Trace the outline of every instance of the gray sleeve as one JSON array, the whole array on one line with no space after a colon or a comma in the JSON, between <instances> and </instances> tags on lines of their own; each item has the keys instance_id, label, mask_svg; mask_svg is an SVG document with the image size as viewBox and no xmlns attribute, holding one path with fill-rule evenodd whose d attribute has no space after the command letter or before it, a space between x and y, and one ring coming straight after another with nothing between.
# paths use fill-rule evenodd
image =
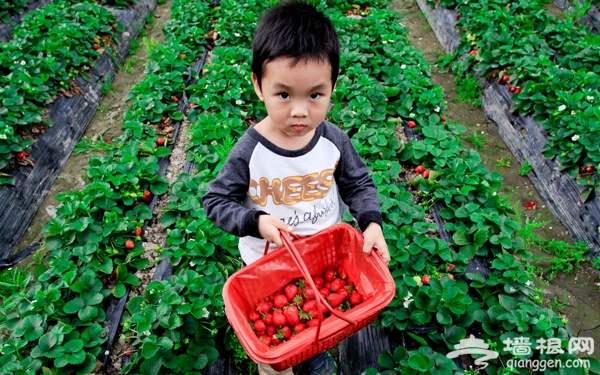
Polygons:
<instances>
[{"instance_id":1,"label":"gray sleeve","mask_svg":"<svg viewBox=\"0 0 600 375\"><path fill-rule=\"evenodd\" d=\"M261 214L266 214L266 212L249 209L243 206L242 202L245 198L249 188L249 161L257 142L246 133L240 138L238 142L232 149L215 180L211 181L207 192L202 199L203 206L207 216L216 226L231 234L241 237L249 235L255 237L261 238L258 229L258 219Z\"/></svg>"},{"instance_id":2,"label":"gray sleeve","mask_svg":"<svg viewBox=\"0 0 600 375\"><path fill-rule=\"evenodd\" d=\"M370 222L374 222L382 226L382 217L377 189L367 166L358 154L347 134L331 123L325 123L326 129L324 136L336 145L340 152L340 160L334 174L335 179L337 183L340 195L344 203L349 206L350 212L357 221L359 227L363 232Z\"/></svg>"}]
</instances>

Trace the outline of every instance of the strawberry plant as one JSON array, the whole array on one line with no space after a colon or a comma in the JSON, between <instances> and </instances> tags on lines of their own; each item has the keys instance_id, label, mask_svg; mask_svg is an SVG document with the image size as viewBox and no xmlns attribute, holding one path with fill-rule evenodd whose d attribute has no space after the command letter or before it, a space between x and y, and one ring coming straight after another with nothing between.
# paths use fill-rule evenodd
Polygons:
<instances>
[{"instance_id":1,"label":"strawberry plant","mask_svg":"<svg viewBox=\"0 0 600 375\"><path fill-rule=\"evenodd\" d=\"M544 146L543 155L558 162L560 169L587 187L581 197L584 202L589 199L596 186L591 178L581 173L582 168L600 163L599 152L591 140L598 136L594 123L597 119L596 104L600 99L598 95L600 66L597 59L600 37L591 33L584 27L575 26L571 20L559 21L543 9L544 3L540 1L522 1L508 5L507 1L490 2L484 1L466 4L449 0L440 2L441 6L455 7L463 15L456 25L464 31L455 58L462 55L475 46L483 52L467 63L473 70L509 86L513 96L514 111L533 115L548 134L548 143ZM462 76L469 74L464 63L457 62L454 66L456 73Z\"/></svg>"},{"instance_id":2,"label":"strawberry plant","mask_svg":"<svg viewBox=\"0 0 600 375\"><path fill-rule=\"evenodd\" d=\"M91 3L86 2L78 4L51 4L27 14L20 25L15 27L13 38L3 45L0 57L0 101L3 105L0 110L3 120L0 124L0 164L0 170L9 166L10 154L7 150L20 151L31 145L31 141L22 137L34 127L51 124L44 109L58 95L69 95L78 89L75 79L79 74L85 78L89 77L90 65L105 49L113 48L115 31L123 31L123 27L108 10ZM12 183L12 179L4 174L0 183ZM94 49L94 44L103 46Z\"/></svg>"},{"instance_id":3,"label":"strawberry plant","mask_svg":"<svg viewBox=\"0 0 600 375\"><path fill-rule=\"evenodd\" d=\"M10 23L10 16L18 14L27 8L28 0L6 0L0 4L0 22L5 23Z\"/></svg>"},{"instance_id":4,"label":"strawberry plant","mask_svg":"<svg viewBox=\"0 0 600 375\"><path fill-rule=\"evenodd\" d=\"M124 323L123 334L135 349L130 357L131 362L121 370L125 374L129 373L139 365L141 369L153 367L152 373L159 373L163 366L177 373L202 370L208 365L215 362L219 354L215 347L215 337L218 329L227 325L224 315L221 293L225 279L220 275L214 264L210 264L213 273L203 275L191 270L184 270L164 281L151 283L146 287L145 296L136 296L127 303L128 314L123 317Z\"/></svg>"}]
</instances>

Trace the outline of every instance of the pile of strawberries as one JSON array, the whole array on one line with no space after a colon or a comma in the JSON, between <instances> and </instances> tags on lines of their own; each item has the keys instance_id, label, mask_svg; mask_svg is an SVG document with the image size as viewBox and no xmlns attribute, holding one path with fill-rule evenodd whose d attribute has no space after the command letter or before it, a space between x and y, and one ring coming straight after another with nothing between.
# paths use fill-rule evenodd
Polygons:
<instances>
[{"instance_id":1,"label":"pile of strawberries","mask_svg":"<svg viewBox=\"0 0 600 375\"><path fill-rule=\"evenodd\" d=\"M343 266L339 266L337 270L328 268L321 276L313 276L313 282L318 289L316 293L311 286L302 278L290 282L280 291L257 303L248 314L250 324L257 335L267 346L274 347L291 339L296 335L305 330L318 325L320 320L327 318L329 312L326 307L322 306L323 317L319 316L316 297L318 291L325 298L331 307L342 311L346 311L367 300L371 296L362 296L348 279Z\"/></svg>"}]
</instances>

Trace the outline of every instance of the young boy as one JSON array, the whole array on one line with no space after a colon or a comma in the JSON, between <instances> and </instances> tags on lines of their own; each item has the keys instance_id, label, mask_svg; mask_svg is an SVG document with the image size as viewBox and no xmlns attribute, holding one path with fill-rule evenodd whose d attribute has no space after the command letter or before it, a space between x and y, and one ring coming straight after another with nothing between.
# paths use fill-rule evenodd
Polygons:
<instances>
[{"instance_id":1,"label":"young boy","mask_svg":"<svg viewBox=\"0 0 600 375\"><path fill-rule=\"evenodd\" d=\"M364 252L368 254L373 249L378 250L386 263L391 259L382 232L382 217L376 188L366 165L360 158L347 135L334 125L324 120L338 75L340 57L338 36L330 20L313 6L299 1L287 1L278 4L264 14L260 21L253 40L252 80L256 94L265 104L268 116L247 130L231 151L224 165L202 200L208 218L220 228L240 237L239 248L244 264L250 264L263 256L266 241L271 243L270 250L282 245L279 229L302 236L311 235L341 221L342 213L341 202L347 204L364 235ZM331 375L336 373L336 365L326 351L307 361L310 373L317 375ZM269 365L259 364L259 374L293 374L291 369L276 373Z\"/></svg>"}]
</instances>

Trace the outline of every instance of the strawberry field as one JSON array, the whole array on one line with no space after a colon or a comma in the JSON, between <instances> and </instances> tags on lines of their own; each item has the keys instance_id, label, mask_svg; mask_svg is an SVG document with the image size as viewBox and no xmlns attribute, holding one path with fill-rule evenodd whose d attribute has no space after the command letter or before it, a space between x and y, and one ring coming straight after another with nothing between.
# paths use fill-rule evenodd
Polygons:
<instances>
[{"instance_id":1,"label":"strawberry field","mask_svg":"<svg viewBox=\"0 0 600 375\"><path fill-rule=\"evenodd\" d=\"M579 17L538 1L427 2L372 0L352 4L336 0L320 0L317 7L333 20L342 45L341 70L327 118L349 135L377 185L384 220L383 228L392 259L388 266L396 284L395 298L379 315L375 323L331 349L342 374L508 374L512 373L579 374L600 373L599 352L571 351L570 343L580 337L600 338L597 275L600 217L598 191L600 100L600 40L594 29L574 21ZM206 217L200 201L239 136L267 114L250 82L251 39L261 13L271 5L259 0L214 2L173 0L147 8L168 9L161 44L144 39L148 52L139 81L124 95L125 107L109 137L83 138L77 147L92 153L81 176L81 186L57 192L55 212L44 221L37 261L22 262L0 272L0 374L257 374L256 365L248 358L224 315L223 283L241 266L236 238L215 227ZM10 0L0 7L1 21L22 18L21 25L13 25L10 40L1 43L0 172L8 194L0 196L3 208L25 193L19 179L62 143L47 145L40 137L58 125L49 115L56 101L94 96L101 84L86 86L85 81L111 83L92 74L100 59L116 60L111 55L129 53L129 45L138 44L114 14L140 12L142 1L91 2L59 1L28 11L27 2ZM481 369L477 354L450 355L471 334L499 354ZM17 233L2 231L2 266L8 266L27 224ZM516 340L533 344L527 355L504 349ZM551 359L581 366L536 368L531 364ZM470 105L452 100L471 90ZM308 324L295 334L310 335L316 329ZM555 352L535 349L550 340ZM531 360L522 368L508 365L515 360ZM69 137L74 147L85 128ZM76 118L74 111L63 110L60 118ZM90 111L102 108L96 96ZM131 21L139 29L146 16ZM48 160L59 172L63 162ZM293 373L309 374L302 364ZM448 54L430 52L441 45ZM585 3L591 15L598 5ZM457 87L446 85L457 77ZM344 221L354 224L348 212Z\"/></svg>"}]
</instances>

